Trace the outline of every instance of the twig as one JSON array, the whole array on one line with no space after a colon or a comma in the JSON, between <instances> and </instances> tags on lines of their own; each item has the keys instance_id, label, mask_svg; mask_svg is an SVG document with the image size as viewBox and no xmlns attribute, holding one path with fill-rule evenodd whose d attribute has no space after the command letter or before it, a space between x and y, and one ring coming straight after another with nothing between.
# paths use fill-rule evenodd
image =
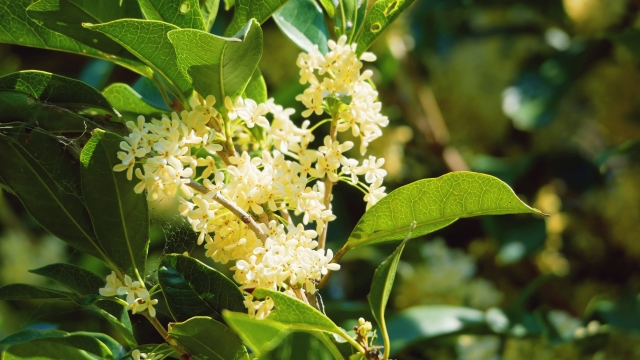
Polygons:
<instances>
[{"instance_id":1,"label":"twig","mask_svg":"<svg viewBox=\"0 0 640 360\"><path fill-rule=\"evenodd\" d=\"M145 316L154 327L167 343L173 347L180 355L184 360L193 360L193 357L188 351L178 344L164 328L160 322L156 318L149 315L148 310L145 310L139 314Z\"/></svg>"},{"instance_id":2,"label":"twig","mask_svg":"<svg viewBox=\"0 0 640 360\"><path fill-rule=\"evenodd\" d=\"M267 237L257 224L252 217L245 212L234 203L225 198L217 191L213 197L213 200L217 202L226 208L232 213L236 216L244 223L260 238L263 243L267 240ZM201 184L193 180L189 180L191 181L186 185L202 194L207 194L211 192L211 191Z\"/></svg>"}]
</instances>

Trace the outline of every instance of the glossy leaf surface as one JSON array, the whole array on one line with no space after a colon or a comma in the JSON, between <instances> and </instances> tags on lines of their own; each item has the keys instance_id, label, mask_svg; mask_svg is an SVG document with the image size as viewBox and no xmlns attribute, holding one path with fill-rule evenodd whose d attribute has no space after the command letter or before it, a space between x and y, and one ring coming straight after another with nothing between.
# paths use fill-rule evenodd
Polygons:
<instances>
[{"instance_id":1,"label":"glossy leaf surface","mask_svg":"<svg viewBox=\"0 0 640 360\"><path fill-rule=\"evenodd\" d=\"M222 315L226 322L250 349L259 356L275 348L290 331L288 326L282 323L268 319L256 319L249 316L248 314L239 312L223 311Z\"/></svg>"},{"instance_id":2,"label":"glossy leaf surface","mask_svg":"<svg viewBox=\"0 0 640 360\"><path fill-rule=\"evenodd\" d=\"M222 323L207 317L195 317L183 322L174 324L170 329L169 334L182 346L198 359L223 359L227 360L249 359L247 352L241 341L233 331Z\"/></svg>"},{"instance_id":3,"label":"glossy leaf surface","mask_svg":"<svg viewBox=\"0 0 640 360\"><path fill-rule=\"evenodd\" d=\"M113 107L128 121L135 121L139 115L144 115L148 122L151 118L161 119L162 114L167 113L166 111L158 108L144 101L141 95L128 85L123 83L113 83L104 90L103 94Z\"/></svg>"},{"instance_id":4,"label":"glossy leaf surface","mask_svg":"<svg viewBox=\"0 0 640 360\"><path fill-rule=\"evenodd\" d=\"M251 19L255 19L260 24L264 23L275 12L289 0L236 0L235 3L234 15L230 24L224 33L225 36L230 37L236 35Z\"/></svg>"},{"instance_id":5,"label":"glossy leaf surface","mask_svg":"<svg viewBox=\"0 0 640 360\"><path fill-rule=\"evenodd\" d=\"M314 0L290 0L277 11L273 15L273 19L283 32L297 45L305 51L310 52L314 45L318 45L318 49L322 54L326 54L328 49L327 45L327 41L330 37L324 18L322 10Z\"/></svg>"}]
</instances>

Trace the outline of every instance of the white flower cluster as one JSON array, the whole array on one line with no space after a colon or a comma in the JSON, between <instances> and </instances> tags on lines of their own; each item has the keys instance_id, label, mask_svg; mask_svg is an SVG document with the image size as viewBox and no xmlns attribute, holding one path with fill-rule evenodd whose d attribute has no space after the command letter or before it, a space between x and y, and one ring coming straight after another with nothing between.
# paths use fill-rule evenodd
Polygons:
<instances>
[{"instance_id":1,"label":"white flower cluster","mask_svg":"<svg viewBox=\"0 0 640 360\"><path fill-rule=\"evenodd\" d=\"M127 295L126 298L126 302L128 303L127 310L131 310L134 315L147 309L151 317L155 317L156 313L154 306L158 303L158 299L151 299L150 293L140 281L134 281L127 275L124 276L124 284L120 281L115 272L113 272L105 278L107 282L105 287L99 289L100 295L108 297L113 296Z\"/></svg>"},{"instance_id":2,"label":"white flower cluster","mask_svg":"<svg viewBox=\"0 0 640 360\"><path fill-rule=\"evenodd\" d=\"M198 243L206 246L206 256L223 263L234 261L235 278L244 288L265 287L293 294L293 290L314 293L316 283L330 270L338 270L340 265L331 263L333 256L332 250L317 249L317 238L325 229L327 223L335 219L329 203L332 194L325 194L325 181L349 183L364 192L367 209L385 195L382 184L386 171L382 169L385 161L372 156L360 162L343 155L355 145L350 141L341 142L327 135L318 150L308 149L314 138L308 119L298 128L290 118L294 111L275 104L271 99L262 104L240 97L224 99L224 106L219 113L213 106L217 100L212 96L202 98L197 95L190 100L191 110L147 122L141 115L135 122L127 122L130 133L121 144L118 158L123 162L114 167L114 171L126 171L129 179L135 175L140 181L134 189L138 194L147 191L149 199L172 197L180 191L180 213L187 218L194 231L199 233ZM371 76L370 70L360 74L361 63L354 53L355 45L344 46L346 38L341 38L337 43L330 41L331 52L324 56L316 52L301 55L305 63L313 64L308 73L302 72L304 81L309 81L314 89L323 88L317 95L308 89L297 98L319 115L324 107L338 109L338 118L330 119L340 132L352 128L353 134L361 138L361 150L364 155L368 143L381 134L380 126L387 126L388 120L379 113L381 103L375 102L377 94L365 80ZM219 201L220 197L226 199L257 222L267 238L262 239L250 228L247 220L240 217ZM266 316L274 304L269 300L260 302L247 295L246 304L250 313L260 317ZM350 104L325 101L329 96L351 96ZM191 181L199 181L208 190L195 193L189 185ZM257 125L266 138L259 142L249 129ZM302 216L302 224L294 224L288 212ZM253 138L253 152L247 152L248 146L237 145ZM315 68L324 76L322 84L314 74ZM304 226L315 222L315 230L306 230ZM373 60L373 54L365 54L363 58ZM358 181L361 175L369 185ZM237 155L236 146L244 151Z\"/></svg>"},{"instance_id":3,"label":"white flower cluster","mask_svg":"<svg viewBox=\"0 0 640 360\"><path fill-rule=\"evenodd\" d=\"M363 156L369 143L382 135L381 127L386 127L389 122L388 118L380 113L381 103L376 101L378 94L367 80L373 75L371 70L360 71L363 65L361 61L375 61L375 54L366 52L358 58L356 52L356 44L346 44L347 36L341 36L337 43L332 40L328 41L330 52L323 56L319 51L317 45L308 53L301 53L297 60L297 64L300 69L300 84L311 84L303 93L295 98L302 102L308 109L301 114L306 118L313 113L320 115L325 111L323 104L327 97L350 98L350 103L339 110L337 130L341 132L351 129L353 136L359 136L361 141L360 151Z\"/></svg>"}]
</instances>

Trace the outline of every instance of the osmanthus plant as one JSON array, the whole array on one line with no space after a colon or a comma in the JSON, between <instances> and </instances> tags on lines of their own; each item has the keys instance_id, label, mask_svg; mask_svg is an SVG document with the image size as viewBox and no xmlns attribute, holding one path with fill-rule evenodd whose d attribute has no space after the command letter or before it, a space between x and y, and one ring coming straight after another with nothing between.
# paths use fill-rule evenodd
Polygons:
<instances>
[{"instance_id":1,"label":"osmanthus plant","mask_svg":"<svg viewBox=\"0 0 640 360\"><path fill-rule=\"evenodd\" d=\"M521 202L507 185L488 175L463 172L417 181L385 195L383 160L367 154L367 146L381 136L388 123L365 63L376 56L365 51L375 39L411 2L398 0L377 2L292 0L238 0L224 3L235 12L223 38L210 33L219 5L218 1L126 0L1 0L0 41L79 53L115 62L154 82L170 111L149 105L127 84L113 83L102 93L79 81L38 71L24 71L0 77L0 150L2 187L18 197L33 217L46 229L75 248L103 261L113 271L99 275L72 264L54 264L32 271L61 283L65 291L15 283L0 288L0 300L51 299L71 301L100 313L121 335L121 342L99 333L24 330L3 339L5 360L35 357L56 359L127 358L240 359L267 356L287 335L303 331L317 339L330 358L389 359L391 348L385 321L385 309L405 242L444 227L463 217L519 213L540 213ZM368 297L378 330L362 317L353 332L341 328L324 314L318 295L344 254L355 247L400 240L402 244L377 268ZM187 254L164 254L157 269L145 269L149 240L149 200L178 198L178 212L185 217L212 260L232 264L233 280ZM297 60L300 82L307 88L295 98L306 108L300 115L270 100L258 66L264 40L260 24L272 16L284 33L303 49ZM333 220L332 191L337 184L359 188L368 210L336 255L324 245ZM163 344L139 344L133 334L128 312L146 317L167 342ZM163 324L156 318L156 304L164 300L174 322ZM158 271L157 284L146 282L148 273ZM315 139L321 128L329 135Z\"/></svg>"}]
</instances>

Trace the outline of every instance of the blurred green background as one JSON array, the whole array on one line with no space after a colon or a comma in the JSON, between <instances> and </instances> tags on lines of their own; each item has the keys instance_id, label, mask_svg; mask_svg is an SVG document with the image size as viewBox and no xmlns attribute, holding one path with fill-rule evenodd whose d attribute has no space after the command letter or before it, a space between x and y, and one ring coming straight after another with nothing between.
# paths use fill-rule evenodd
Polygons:
<instances>
[{"instance_id":1,"label":"blurred green background","mask_svg":"<svg viewBox=\"0 0 640 360\"><path fill-rule=\"evenodd\" d=\"M439 176L450 171L472 170L493 175L508 183L523 200L550 215L545 219L528 216L507 216L464 219L427 237L410 241L402 258L388 313L395 359L639 359L640 355L640 168L640 0L419 0L372 46L379 59L370 66L390 123L383 138L370 145L373 154L386 157L387 191L422 178ZM42 230L12 195L2 191L0 195L0 284L19 282L53 286L27 270L62 261L72 261L106 276L108 270ZM148 101L161 105L148 84L126 69L76 55L2 44L0 48L0 75L33 68L79 79L101 90L114 81L132 84ZM351 328L359 316L371 319L366 298L375 267L394 249L394 244L361 248L346 255L341 269L321 293L329 316L345 328ZM69 303L24 301L0 303L0 338L23 327L107 332L118 337L99 317ZM265 47L260 67L275 102L301 110L294 98L302 90L295 61L299 51L270 20L264 25ZM164 251L203 255L171 202L154 203L152 242L149 262L156 264ZM342 245L366 207L358 191L342 184L335 189L333 208L338 217L329 232L329 246L335 250ZM132 316L136 333L144 341L161 341L145 321ZM223 29L231 14L222 11L213 32Z\"/></svg>"}]
</instances>

